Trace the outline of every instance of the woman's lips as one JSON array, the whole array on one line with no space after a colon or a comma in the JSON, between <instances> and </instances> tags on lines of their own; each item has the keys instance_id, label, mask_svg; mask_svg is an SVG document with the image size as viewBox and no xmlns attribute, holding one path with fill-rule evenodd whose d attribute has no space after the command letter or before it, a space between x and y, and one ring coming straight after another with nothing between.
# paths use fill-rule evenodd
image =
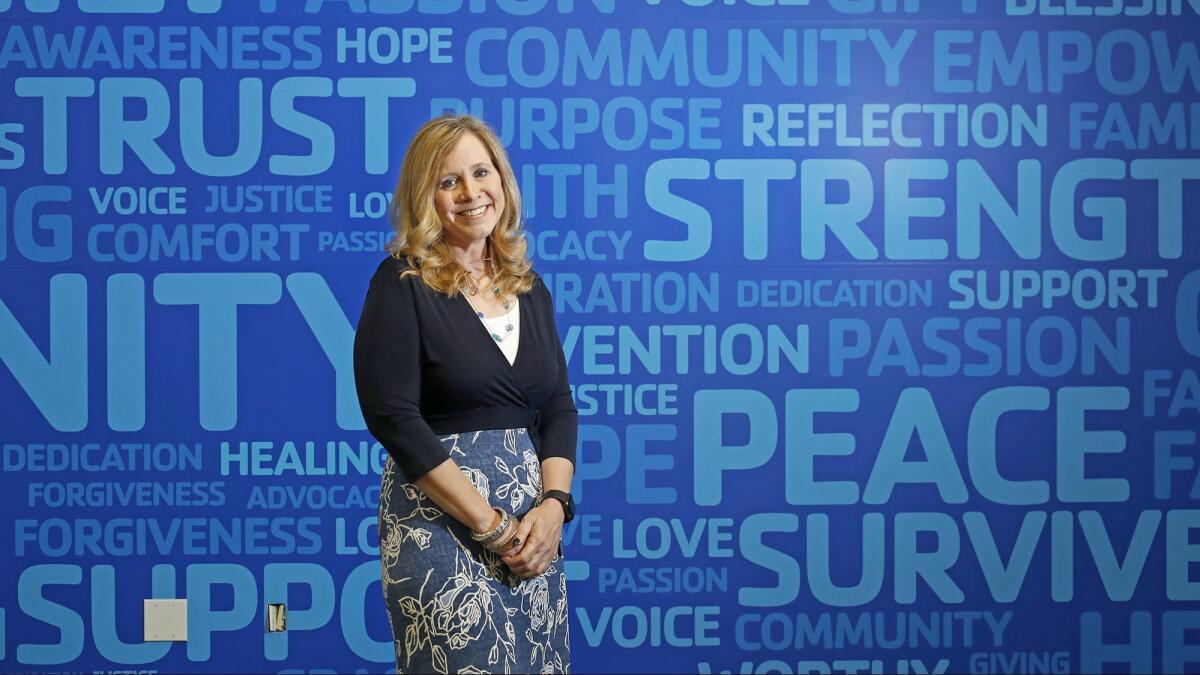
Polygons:
<instances>
[{"instance_id":1,"label":"woman's lips","mask_svg":"<svg viewBox=\"0 0 1200 675\"><path fill-rule=\"evenodd\" d=\"M459 215L469 218L473 218L481 216L485 213L488 208L492 206L491 204L486 204L474 209L459 212Z\"/></svg>"}]
</instances>

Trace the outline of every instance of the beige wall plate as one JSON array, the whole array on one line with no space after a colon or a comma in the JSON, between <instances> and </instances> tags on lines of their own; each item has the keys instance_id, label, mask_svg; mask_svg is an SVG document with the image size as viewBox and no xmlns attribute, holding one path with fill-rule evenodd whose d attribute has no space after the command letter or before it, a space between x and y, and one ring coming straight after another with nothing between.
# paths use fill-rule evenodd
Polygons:
<instances>
[{"instance_id":1,"label":"beige wall plate","mask_svg":"<svg viewBox=\"0 0 1200 675\"><path fill-rule=\"evenodd\" d=\"M146 599L144 603L144 641L187 641L187 607L185 599Z\"/></svg>"},{"instance_id":2,"label":"beige wall plate","mask_svg":"<svg viewBox=\"0 0 1200 675\"><path fill-rule=\"evenodd\" d=\"M271 603L267 605L267 632L281 632L286 631L286 608L284 603Z\"/></svg>"}]
</instances>

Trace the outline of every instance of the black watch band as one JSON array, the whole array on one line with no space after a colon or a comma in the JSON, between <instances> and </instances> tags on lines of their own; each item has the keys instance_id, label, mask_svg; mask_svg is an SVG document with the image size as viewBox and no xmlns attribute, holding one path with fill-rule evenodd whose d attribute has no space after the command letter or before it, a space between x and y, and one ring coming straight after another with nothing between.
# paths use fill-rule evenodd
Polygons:
<instances>
[{"instance_id":1,"label":"black watch band","mask_svg":"<svg viewBox=\"0 0 1200 675\"><path fill-rule=\"evenodd\" d=\"M569 522L575 517L575 510L573 498L569 493L557 490L547 490L537 499L535 506L539 505L547 499L554 499L561 503L564 513L564 523Z\"/></svg>"}]
</instances>

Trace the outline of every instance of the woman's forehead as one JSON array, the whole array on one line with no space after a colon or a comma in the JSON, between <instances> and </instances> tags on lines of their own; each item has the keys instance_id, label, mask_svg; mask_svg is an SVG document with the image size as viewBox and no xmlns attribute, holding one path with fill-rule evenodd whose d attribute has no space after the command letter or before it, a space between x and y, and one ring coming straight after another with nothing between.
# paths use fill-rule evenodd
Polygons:
<instances>
[{"instance_id":1,"label":"woman's forehead","mask_svg":"<svg viewBox=\"0 0 1200 675\"><path fill-rule=\"evenodd\" d=\"M480 163L490 165L492 161L489 151L482 141L474 133L467 133L453 146L443 159L441 167L442 173L453 172L463 169L473 168Z\"/></svg>"}]
</instances>

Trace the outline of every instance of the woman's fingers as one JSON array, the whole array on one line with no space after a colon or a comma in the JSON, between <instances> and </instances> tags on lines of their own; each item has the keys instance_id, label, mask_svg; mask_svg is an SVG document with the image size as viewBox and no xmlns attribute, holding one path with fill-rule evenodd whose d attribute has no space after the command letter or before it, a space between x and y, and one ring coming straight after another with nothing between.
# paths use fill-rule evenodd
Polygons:
<instances>
[{"instance_id":1,"label":"woman's fingers","mask_svg":"<svg viewBox=\"0 0 1200 675\"><path fill-rule=\"evenodd\" d=\"M527 579L539 576L548 570L558 546L560 537L554 537L552 532L548 532L549 526L540 520L532 510L521 522L514 536L520 538L521 543L501 553L501 558L517 576Z\"/></svg>"},{"instance_id":2,"label":"woman's fingers","mask_svg":"<svg viewBox=\"0 0 1200 675\"><path fill-rule=\"evenodd\" d=\"M518 535L522 537L522 540L526 539L537 524L536 519L530 519L528 516L519 520L517 529Z\"/></svg>"},{"instance_id":3,"label":"woman's fingers","mask_svg":"<svg viewBox=\"0 0 1200 675\"><path fill-rule=\"evenodd\" d=\"M532 578L545 573L548 569L554 557L555 549L548 547L534 551L527 551L525 555L521 556L519 561L515 559L510 566L518 575L524 578Z\"/></svg>"},{"instance_id":4,"label":"woman's fingers","mask_svg":"<svg viewBox=\"0 0 1200 675\"><path fill-rule=\"evenodd\" d=\"M517 529L517 536L519 539L519 549L514 551L505 551L505 555L512 557L516 556L518 551L525 552L528 557L528 552L537 549L539 543L543 538L536 518L527 513L527 516L521 520Z\"/></svg>"},{"instance_id":5,"label":"woman's fingers","mask_svg":"<svg viewBox=\"0 0 1200 675\"><path fill-rule=\"evenodd\" d=\"M549 564L549 558L543 554L537 551L525 550L520 555L511 557L506 563L517 575L523 578L531 578L539 575L545 572Z\"/></svg>"}]
</instances>

